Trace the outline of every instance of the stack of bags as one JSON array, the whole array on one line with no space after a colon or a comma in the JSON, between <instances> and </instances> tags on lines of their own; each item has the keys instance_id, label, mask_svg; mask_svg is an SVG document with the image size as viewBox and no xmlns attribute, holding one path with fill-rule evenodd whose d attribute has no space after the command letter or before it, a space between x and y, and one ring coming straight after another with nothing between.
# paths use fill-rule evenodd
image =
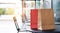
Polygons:
<instances>
[{"instance_id":1,"label":"stack of bags","mask_svg":"<svg viewBox=\"0 0 60 33\"><path fill-rule=\"evenodd\" d=\"M50 30L50 29L54 29L54 14L52 8L51 8L51 0L36 0L36 1L34 1L31 3L31 1L27 1L26 2L24 1L23 4L26 4L22 6L28 6L28 7L26 7L25 8L23 7L23 12L25 12L26 16L24 16L25 18L29 18L30 21L30 24L31 24L31 29L38 29L38 30ZM30 5L33 5L33 7L30 7ZM29 9L29 11L26 11L27 10ZM29 16L29 17L26 17ZM24 10L25 9L25 11ZM29 2L30 2L30 3ZM30 8L30 9L29 8ZM29 17L30 17L30 18ZM23 19L24 19L24 18Z\"/></svg>"},{"instance_id":2,"label":"stack of bags","mask_svg":"<svg viewBox=\"0 0 60 33\"><path fill-rule=\"evenodd\" d=\"M31 14L30 12L31 18L31 29L35 29L42 30L50 30L55 28L54 25L54 14L52 9L31 9Z\"/></svg>"}]
</instances>

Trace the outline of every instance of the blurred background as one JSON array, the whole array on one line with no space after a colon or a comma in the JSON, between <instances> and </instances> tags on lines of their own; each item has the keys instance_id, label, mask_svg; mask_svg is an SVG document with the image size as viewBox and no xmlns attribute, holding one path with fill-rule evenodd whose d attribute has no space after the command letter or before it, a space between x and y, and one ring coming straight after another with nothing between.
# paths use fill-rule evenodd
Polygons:
<instances>
[{"instance_id":1,"label":"blurred background","mask_svg":"<svg viewBox=\"0 0 60 33\"><path fill-rule=\"evenodd\" d=\"M60 24L60 0L24 0L24 7L22 4L22 0L0 0L0 33L17 33L16 27L14 21L13 22L13 17L16 16L18 21L17 22L19 26L19 29L20 27L23 31L24 29L27 30L31 30L30 27L30 15L29 12L30 14L30 9L34 9L35 8L39 9L42 8L42 5L45 5L43 6L44 8L48 9L52 8L54 11L55 24ZM22 24L21 25L22 21L22 18L21 17L22 11L27 11L26 12L26 14L27 20L25 24L25 27L23 28L21 28ZM35 1L36 1L36 2L35 3ZM23 6L23 7L22 8L22 6ZM23 9L24 10L22 10L22 9Z\"/></svg>"}]
</instances>

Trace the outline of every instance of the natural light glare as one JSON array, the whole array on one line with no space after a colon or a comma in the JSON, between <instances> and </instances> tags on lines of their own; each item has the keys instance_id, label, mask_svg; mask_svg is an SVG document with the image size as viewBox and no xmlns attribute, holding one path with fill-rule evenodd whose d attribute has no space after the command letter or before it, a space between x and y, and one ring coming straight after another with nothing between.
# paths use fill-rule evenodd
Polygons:
<instances>
[{"instance_id":1,"label":"natural light glare","mask_svg":"<svg viewBox=\"0 0 60 33\"><path fill-rule=\"evenodd\" d=\"M0 33L17 33L17 30L13 20L13 16L16 16L18 21L16 21L20 24L18 24L20 28L21 24L20 22L23 22L21 20L21 16L20 16L22 13L22 4L21 6L22 2L19 0L0 0L0 8L13 8L14 9L14 13L12 17L12 15L1 15L0 18ZM9 11L8 13L10 13ZM3 20L4 18L4 22ZM12 12L12 11L11 10L11 12ZM7 20L8 20L8 21L7 22Z\"/></svg>"}]
</instances>

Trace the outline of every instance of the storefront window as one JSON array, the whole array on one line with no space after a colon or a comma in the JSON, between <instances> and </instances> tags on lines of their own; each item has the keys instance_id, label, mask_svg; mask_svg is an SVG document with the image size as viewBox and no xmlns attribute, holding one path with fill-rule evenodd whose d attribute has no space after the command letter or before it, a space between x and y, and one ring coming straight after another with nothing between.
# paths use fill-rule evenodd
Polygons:
<instances>
[{"instance_id":1,"label":"storefront window","mask_svg":"<svg viewBox=\"0 0 60 33\"><path fill-rule=\"evenodd\" d=\"M59 25L60 23L59 24L60 21L60 0L53 0L53 7L55 18L55 23L56 21Z\"/></svg>"}]
</instances>

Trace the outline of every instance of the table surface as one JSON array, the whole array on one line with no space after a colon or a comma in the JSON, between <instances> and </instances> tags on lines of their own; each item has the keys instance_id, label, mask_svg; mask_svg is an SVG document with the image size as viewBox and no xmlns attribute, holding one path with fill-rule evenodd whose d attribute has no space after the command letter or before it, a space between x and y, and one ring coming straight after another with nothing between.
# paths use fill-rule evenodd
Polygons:
<instances>
[{"instance_id":1,"label":"table surface","mask_svg":"<svg viewBox=\"0 0 60 33\"><path fill-rule=\"evenodd\" d=\"M60 25L55 25L55 30L51 30L45 31L39 31L35 30L31 32L33 33L57 33L58 32L59 33L60 31Z\"/></svg>"}]
</instances>

